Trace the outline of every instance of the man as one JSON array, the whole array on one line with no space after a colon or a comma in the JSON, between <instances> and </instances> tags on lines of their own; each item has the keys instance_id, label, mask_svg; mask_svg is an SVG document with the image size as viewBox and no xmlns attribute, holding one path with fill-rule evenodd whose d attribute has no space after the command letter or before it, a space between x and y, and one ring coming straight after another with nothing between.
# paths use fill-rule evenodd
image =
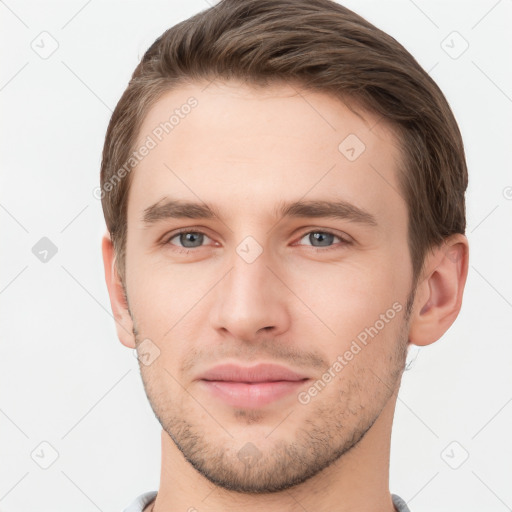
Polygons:
<instances>
[{"instance_id":1,"label":"man","mask_svg":"<svg viewBox=\"0 0 512 512\"><path fill-rule=\"evenodd\" d=\"M351 11L328 0L225 0L166 31L144 55L114 112L107 131L101 171L102 202L108 231L102 242L106 279L120 342L137 351L145 391L162 429L162 457L160 489L140 495L126 511L354 511L388 512L409 510L405 502L388 489L391 423L409 345L432 344L444 334L459 314L468 267L468 242L464 235L467 174L462 139L452 112L438 86L399 43Z\"/></svg>"}]
</instances>

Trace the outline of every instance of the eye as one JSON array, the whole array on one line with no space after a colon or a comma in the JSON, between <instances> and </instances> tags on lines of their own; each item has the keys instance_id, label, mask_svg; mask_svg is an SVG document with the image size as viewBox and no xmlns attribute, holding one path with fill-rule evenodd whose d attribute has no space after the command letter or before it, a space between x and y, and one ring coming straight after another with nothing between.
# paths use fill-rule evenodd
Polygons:
<instances>
[{"instance_id":1,"label":"eye","mask_svg":"<svg viewBox=\"0 0 512 512\"><path fill-rule=\"evenodd\" d=\"M336 241L337 238L341 243L341 245L348 245L351 243L349 240L328 231L319 230L315 230L304 233L299 241L305 239L310 242L303 245L310 245L315 248L320 248L333 249L341 247L338 245L333 246L332 243Z\"/></svg>"},{"instance_id":2,"label":"eye","mask_svg":"<svg viewBox=\"0 0 512 512\"><path fill-rule=\"evenodd\" d=\"M211 240L205 233L198 231L187 230L183 230L174 234L169 238L168 238L166 243L180 247L186 249L192 249L197 248L202 246L205 238ZM171 243L174 238L178 240L179 244Z\"/></svg>"},{"instance_id":3,"label":"eye","mask_svg":"<svg viewBox=\"0 0 512 512\"><path fill-rule=\"evenodd\" d=\"M322 230L314 230L303 234L299 240L299 245L308 245L321 252L331 249L338 249L343 247L352 243L349 239L328 231ZM207 240L212 241L204 232L195 230L185 229L174 233L164 240L164 244L168 244L174 246L178 252L183 252L187 253L191 249L196 249L202 247ZM300 243L304 238L308 243ZM336 239L340 242L336 245Z\"/></svg>"}]
</instances>

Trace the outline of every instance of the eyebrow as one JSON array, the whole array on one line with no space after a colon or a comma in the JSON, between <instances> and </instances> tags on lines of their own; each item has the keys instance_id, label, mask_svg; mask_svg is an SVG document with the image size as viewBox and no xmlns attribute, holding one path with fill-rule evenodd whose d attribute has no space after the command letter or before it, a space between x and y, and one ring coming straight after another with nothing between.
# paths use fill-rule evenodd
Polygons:
<instances>
[{"instance_id":1,"label":"eyebrow","mask_svg":"<svg viewBox=\"0 0 512 512\"><path fill-rule=\"evenodd\" d=\"M333 218L345 220L373 227L378 227L377 219L373 214L344 200L329 201L325 200L300 200L291 202L281 202L275 207L273 212L276 217L307 218ZM218 210L213 206L203 203L169 198L165 198L160 201L146 208L143 214L143 223L148 226L170 218L181 219L206 219L221 218Z\"/></svg>"}]
</instances>

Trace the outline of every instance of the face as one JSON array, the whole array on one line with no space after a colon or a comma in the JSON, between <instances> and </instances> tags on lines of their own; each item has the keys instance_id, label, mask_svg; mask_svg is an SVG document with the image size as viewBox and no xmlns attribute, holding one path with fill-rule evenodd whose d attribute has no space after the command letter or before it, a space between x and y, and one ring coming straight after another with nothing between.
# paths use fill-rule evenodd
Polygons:
<instances>
[{"instance_id":1,"label":"face","mask_svg":"<svg viewBox=\"0 0 512 512\"><path fill-rule=\"evenodd\" d=\"M147 115L140 130L137 148L144 144L151 148L133 172L128 204L125 287L140 359L141 374L148 399L163 428L192 465L215 485L242 492L270 492L285 489L319 473L356 445L380 415L400 381L408 340L407 304L411 299L412 268L407 243L407 207L400 193L396 174L400 156L393 132L375 117L325 94L308 92L284 84L258 89L234 82L187 85L163 95ZM280 376L265 379L256 371L252 376L258 383L247 384L248 377L231 373L232 382L204 373L223 363L251 367L261 364L279 365L296 373L293 381ZM175 113L171 128L164 124Z\"/></svg>"}]
</instances>

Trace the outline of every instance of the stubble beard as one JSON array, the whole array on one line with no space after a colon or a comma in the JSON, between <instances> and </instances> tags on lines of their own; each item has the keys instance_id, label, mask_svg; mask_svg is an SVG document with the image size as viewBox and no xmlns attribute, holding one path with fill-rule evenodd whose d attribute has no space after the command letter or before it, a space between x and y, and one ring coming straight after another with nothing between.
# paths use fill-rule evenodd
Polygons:
<instances>
[{"instance_id":1,"label":"stubble beard","mask_svg":"<svg viewBox=\"0 0 512 512\"><path fill-rule=\"evenodd\" d=\"M350 379L344 379L341 387L338 383L337 394L328 396L328 391L324 391L306 406L297 404L297 408L310 407L309 414L299 427L286 435L286 419L265 441L265 449L258 442L260 435L251 440L250 434L242 440L231 437L213 421L209 423L210 433L199 421L195 422L190 418L197 418L201 408L192 398L186 407L180 407L181 399L175 401L161 386L157 385L152 371L139 364L145 391L154 413L162 427L189 463L203 476L215 485L228 490L246 494L261 494L283 491L306 481L338 461L358 444L373 425L390 398L399 387L407 354L409 306L400 329L395 351L385 375L379 376L370 368L358 368L358 373L352 373ZM239 409L234 411L236 418L247 425L256 424L264 417L258 410ZM377 393L370 397L365 388L369 381ZM144 337L134 329L137 346ZM268 440L273 437L275 441L270 448ZM167 383L170 379L163 378L162 383ZM180 392L184 394L189 392L180 388ZM366 403L360 399L366 396Z\"/></svg>"}]
</instances>

